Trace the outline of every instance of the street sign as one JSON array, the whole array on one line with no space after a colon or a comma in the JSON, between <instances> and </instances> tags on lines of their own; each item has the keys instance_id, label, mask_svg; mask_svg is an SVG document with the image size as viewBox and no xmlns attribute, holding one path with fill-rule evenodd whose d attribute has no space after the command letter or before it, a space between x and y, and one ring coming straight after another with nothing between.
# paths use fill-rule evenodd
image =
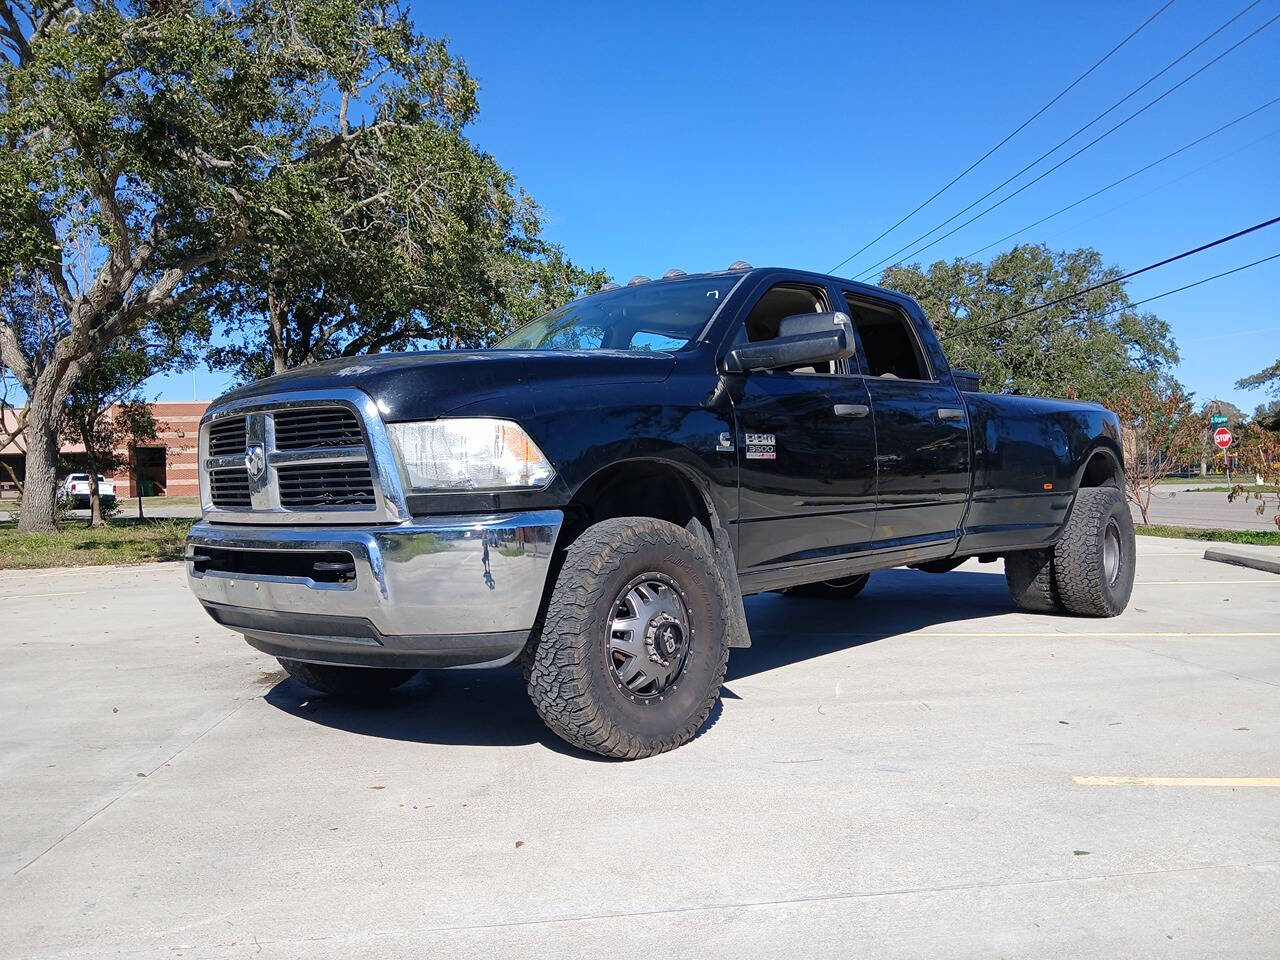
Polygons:
<instances>
[{"instance_id":1,"label":"street sign","mask_svg":"<svg viewBox=\"0 0 1280 960\"><path fill-rule=\"evenodd\" d=\"M1215 445L1224 450L1230 447L1233 441L1233 437L1231 431L1225 427L1219 427L1214 431L1213 438Z\"/></svg>"},{"instance_id":2,"label":"street sign","mask_svg":"<svg viewBox=\"0 0 1280 960\"><path fill-rule=\"evenodd\" d=\"M1227 426L1229 421L1227 415L1211 415L1210 422L1211 427L1216 428L1222 426Z\"/></svg>"}]
</instances>

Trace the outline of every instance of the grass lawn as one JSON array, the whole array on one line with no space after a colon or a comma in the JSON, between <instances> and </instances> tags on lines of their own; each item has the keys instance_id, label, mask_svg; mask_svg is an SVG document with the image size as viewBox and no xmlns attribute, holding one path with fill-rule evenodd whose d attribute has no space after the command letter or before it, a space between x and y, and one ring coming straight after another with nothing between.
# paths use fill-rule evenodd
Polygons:
<instances>
[{"instance_id":1,"label":"grass lawn","mask_svg":"<svg viewBox=\"0 0 1280 960\"><path fill-rule=\"evenodd\" d=\"M1280 546L1280 530L1272 531L1252 531L1186 528L1157 525L1149 525L1135 524L1135 532L1140 535L1170 538L1267 546Z\"/></svg>"},{"instance_id":2,"label":"grass lawn","mask_svg":"<svg viewBox=\"0 0 1280 960\"><path fill-rule=\"evenodd\" d=\"M17 534L15 521L0 522L0 569L16 569L134 563L181 559L184 554L186 534L195 520L185 519L150 519L139 522L135 517L110 520L105 528L91 529L73 520L64 521L57 532L44 534Z\"/></svg>"},{"instance_id":3,"label":"grass lawn","mask_svg":"<svg viewBox=\"0 0 1280 960\"><path fill-rule=\"evenodd\" d=\"M143 508L145 513L152 508L199 506L199 498L192 496L188 497L177 496L173 497L143 497ZM118 499L118 512L126 512L131 511L136 516L138 503L136 498Z\"/></svg>"},{"instance_id":4,"label":"grass lawn","mask_svg":"<svg viewBox=\"0 0 1280 960\"><path fill-rule=\"evenodd\" d=\"M1242 486L1242 493L1275 493L1280 492L1280 487L1273 485L1264 485L1248 484ZM1200 487L1193 492L1202 493L1229 493L1236 489L1235 486L1219 485L1220 486Z\"/></svg>"}]
</instances>

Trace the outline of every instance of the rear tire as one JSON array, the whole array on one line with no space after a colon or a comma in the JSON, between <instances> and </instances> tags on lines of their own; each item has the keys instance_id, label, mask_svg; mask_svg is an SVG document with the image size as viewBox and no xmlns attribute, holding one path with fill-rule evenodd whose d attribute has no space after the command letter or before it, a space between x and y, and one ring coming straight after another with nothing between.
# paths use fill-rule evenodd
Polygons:
<instances>
[{"instance_id":1,"label":"rear tire","mask_svg":"<svg viewBox=\"0 0 1280 960\"><path fill-rule=\"evenodd\" d=\"M317 664L294 660L278 658L278 662L293 679L315 691L339 697L364 698L387 692L403 684L413 677L418 671L405 669L375 668L340 666Z\"/></svg>"},{"instance_id":2,"label":"rear tire","mask_svg":"<svg viewBox=\"0 0 1280 960\"><path fill-rule=\"evenodd\" d=\"M1081 616L1114 617L1123 612L1131 595L1136 569L1136 556L1134 526L1124 494L1114 486L1080 489L1065 531L1054 549L1054 577L1062 604L1069 611Z\"/></svg>"},{"instance_id":3,"label":"rear tire","mask_svg":"<svg viewBox=\"0 0 1280 960\"><path fill-rule=\"evenodd\" d=\"M1022 610L1041 613L1059 612L1063 609L1054 580L1053 561L1053 549L1019 551L1005 556L1005 573L1007 582L1015 603Z\"/></svg>"},{"instance_id":4,"label":"rear tire","mask_svg":"<svg viewBox=\"0 0 1280 960\"><path fill-rule=\"evenodd\" d=\"M864 589L869 579L870 573L798 585L785 590L786 595L816 598L835 598L852 599Z\"/></svg>"},{"instance_id":5,"label":"rear tire","mask_svg":"<svg viewBox=\"0 0 1280 960\"><path fill-rule=\"evenodd\" d=\"M525 661L528 692L539 715L552 731L572 745L608 757L634 759L672 750L691 739L706 720L719 694L727 664L730 615L724 583L706 543L667 521L631 517L606 520L591 526L570 545Z\"/></svg>"}]
</instances>

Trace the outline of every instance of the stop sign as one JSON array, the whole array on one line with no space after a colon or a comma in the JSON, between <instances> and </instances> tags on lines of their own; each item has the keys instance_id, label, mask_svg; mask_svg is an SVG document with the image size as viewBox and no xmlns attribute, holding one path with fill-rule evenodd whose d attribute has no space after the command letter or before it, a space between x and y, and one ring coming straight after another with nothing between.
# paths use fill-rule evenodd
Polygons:
<instances>
[{"instance_id":1,"label":"stop sign","mask_svg":"<svg viewBox=\"0 0 1280 960\"><path fill-rule=\"evenodd\" d=\"M1213 440L1216 446L1225 450L1231 446L1233 439L1231 431L1225 427L1220 427L1214 431Z\"/></svg>"}]
</instances>

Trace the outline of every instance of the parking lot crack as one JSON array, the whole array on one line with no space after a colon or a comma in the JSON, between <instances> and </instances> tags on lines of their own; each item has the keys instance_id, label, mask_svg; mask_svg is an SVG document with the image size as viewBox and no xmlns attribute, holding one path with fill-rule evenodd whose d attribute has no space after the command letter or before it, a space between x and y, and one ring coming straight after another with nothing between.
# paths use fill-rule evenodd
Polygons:
<instances>
[{"instance_id":1,"label":"parking lot crack","mask_svg":"<svg viewBox=\"0 0 1280 960\"><path fill-rule=\"evenodd\" d=\"M1097 634L1100 638L1135 651L1170 660L1215 674L1274 687L1280 686L1280 683L1235 673L1204 665L1175 655L1152 650L1120 640L1106 634Z\"/></svg>"},{"instance_id":2,"label":"parking lot crack","mask_svg":"<svg viewBox=\"0 0 1280 960\"><path fill-rule=\"evenodd\" d=\"M764 909L816 903L822 903L1018 887L1031 887L1179 874L1218 870L1248 869L1280 863L1277 858L1239 863L1205 864L1147 870L1110 872L1077 876L962 883L811 895L798 897L692 905L662 909L578 915L435 927L426 932L440 933L610 920L621 920L740 909Z\"/></svg>"},{"instance_id":3,"label":"parking lot crack","mask_svg":"<svg viewBox=\"0 0 1280 960\"><path fill-rule=\"evenodd\" d=\"M146 781L154 774L207 736L249 703L254 701L250 699L242 701L207 727L191 740L181 746L172 754L146 772L144 776L135 777L126 788L113 797L51 843L31 859L15 870L12 876L18 876L82 828L96 819Z\"/></svg>"}]
</instances>

